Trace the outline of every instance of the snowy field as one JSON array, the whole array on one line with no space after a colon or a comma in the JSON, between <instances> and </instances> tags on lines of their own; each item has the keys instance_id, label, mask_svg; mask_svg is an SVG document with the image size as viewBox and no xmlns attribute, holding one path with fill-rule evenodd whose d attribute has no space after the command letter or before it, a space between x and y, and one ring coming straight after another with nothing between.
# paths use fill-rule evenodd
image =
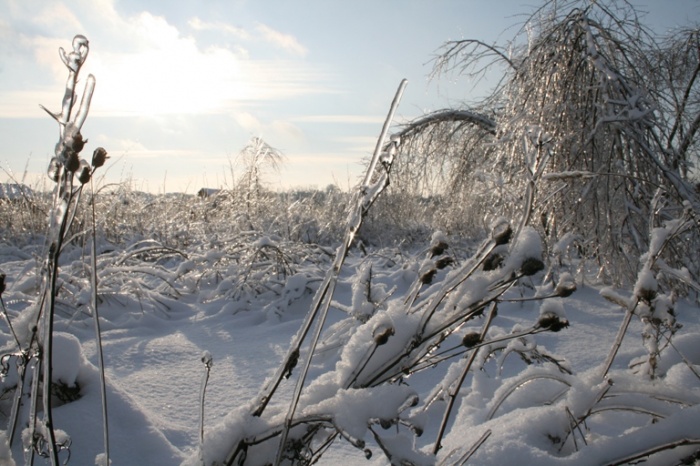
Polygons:
<instances>
[{"instance_id":1,"label":"snowy field","mask_svg":"<svg viewBox=\"0 0 700 466\"><path fill-rule=\"evenodd\" d=\"M492 46L478 40L450 42L436 61L434 70L480 75L498 61L508 69L492 95L473 109L436 111L388 132L407 80L399 85L363 180L349 194L340 190L273 192L266 189L262 173L280 166L284 154L255 136L237 158L239 176L226 189L157 196L99 182L108 151L97 146L90 161L79 155L93 135L80 133L90 110L96 77L77 78L90 49L87 37L76 34L70 50L58 49L68 75L60 112L45 111L59 124L59 139L46 172L50 189L0 189L0 288L3 322L0 339L0 466L19 464L237 466L371 465L375 466L700 464L700 290L697 165L700 97L697 28L657 41L640 23L632 6L623 2L548 2L519 31L525 41Z\"/></svg>"},{"instance_id":2,"label":"snowy field","mask_svg":"<svg viewBox=\"0 0 700 466\"><path fill-rule=\"evenodd\" d=\"M226 251L187 251L188 258L161 249L156 242L146 241L125 251L104 251L97 264L103 263L100 312L108 394L110 453L113 464L156 465L197 464L202 380L206 370L201 357L208 351L214 359L205 394L205 436L225 429L221 424L228 414L249 405L283 360L292 338L298 331L331 260L325 251L317 250L304 262L289 265L295 271L261 294L238 295L234 278L223 275ZM600 287L577 278L577 292L561 301L570 327L517 339L510 349L536 344L543 354L550 354L574 375L565 374L546 363L527 366L518 355L500 353L464 380L437 463L458 464L458 457L487 432L491 433L470 459L468 464L602 464L639 449L635 442L665 436L697 439L698 408L659 399L678 399L694 405L700 398L700 310L682 299L675 304L677 319L683 326L662 354L657 371L662 376L653 381L628 369L630 361L647 354L641 336L643 326L635 315L610 372L615 394L595 405L600 412L587 418L567 443L557 442L556 435L566 430L567 412L582 411L604 384L600 378L601 365L610 351L625 311L600 296ZM59 307L53 377L68 385L79 385L80 398L55 408L55 424L72 438L70 464L89 465L102 450L102 430L94 330L79 279L63 276L65 289L78 293ZM368 264L372 264L372 292L388 301L401 300L415 283L425 251L408 252L386 248L363 254L352 248L341 275L306 386L334 369L340 349L348 341L346 328L357 328L358 285ZM20 249L4 245L0 267L7 277L3 300L17 327L17 315L37 300L36 247ZM402 380L420 398L412 416L422 422L423 436L412 438L416 450L431 451L446 403L443 399L428 403L453 360L455 370L465 363L461 356ZM533 296L544 275L540 272L505 292L491 331L508 333L537 320L541 308L537 301L505 302L509 299ZM382 465L390 463L372 439L361 415L344 427L364 436L372 458L339 437L317 464ZM272 406L286 411L294 386L294 377L283 380ZM538 371L568 382L571 388L554 379L535 378L502 399L504 389ZM62 270L75 271L82 265L80 249L73 250ZM2 327L3 353L14 352L13 341L6 324ZM481 316L454 333L457 339L484 321ZM331 396L326 396L328 411L347 409ZM439 272L435 280L443 280L459 268L456 263ZM6 419L12 397L5 393L1 413ZM18 464L22 464L22 448L16 443L12 453ZM258 246L278 247L271 238L260 238ZM431 464L430 455L414 458L416 464ZM392 312L384 304L375 314ZM671 464L660 458L647 464ZM351 409L364 410L362 402ZM623 397L632 388L636 393Z\"/></svg>"}]
</instances>

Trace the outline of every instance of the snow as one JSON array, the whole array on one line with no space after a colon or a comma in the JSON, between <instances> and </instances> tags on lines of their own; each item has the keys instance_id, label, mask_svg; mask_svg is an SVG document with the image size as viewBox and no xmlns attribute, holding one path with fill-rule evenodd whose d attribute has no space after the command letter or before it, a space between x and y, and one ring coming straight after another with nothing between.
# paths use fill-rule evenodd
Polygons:
<instances>
[{"instance_id":1,"label":"snow","mask_svg":"<svg viewBox=\"0 0 700 466\"><path fill-rule=\"evenodd\" d=\"M599 380L600 368L609 351L632 292L579 284L572 296L549 298L541 303L522 301L502 302L487 337L503 337L532 328L543 315L568 320L569 327L481 347L474 368L460 388L457 383L467 360L460 356L401 378L401 383L366 386L370 376L391 364L394 353L411 347L423 324L421 312L405 314L404 297L417 277L427 249L416 248L411 265L382 259L392 254L382 250L368 257L352 248L339 277L327 322L294 418L321 418L341 434L317 464L388 466L387 455L419 465L450 464L483 440L469 460L469 464L601 464L637 453L639 448L697 439L694 426L700 425L700 309L688 300L672 300L660 292L654 305L665 314L672 307L682 327L658 359L659 378L652 381L631 372L627 364L648 354L640 337L646 326L635 316L607 380ZM233 438L257 438L270 435L284 419L299 366L290 380L283 379L264 417L251 416L251 407L285 356L302 323L327 262L295 263L295 272L281 279L274 293L234 296L235 276L207 281L212 265L226 259L224 251L194 250L154 265L144 260L120 261L115 253L104 252L100 312L107 382L111 464L200 465L199 433L203 374L210 367L205 393L203 457L207 463L224 460L231 452ZM102 443L102 425L95 342L89 309L59 303L53 372L55 380L80 387L80 398L55 407L55 426L71 438L71 464L106 464ZM8 280L3 300L15 325L31 306L36 286L29 264L36 260L17 254L0 265ZM446 321L453 314L488 295L485 288L498 271L479 273L455 288L428 324ZM541 242L535 230L524 229L503 269L517 273L523 261L542 254ZM437 457L431 453L449 393L457 393L456 406ZM510 298L551 294L536 274L508 291ZM23 464L22 446L16 442L9 453L5 434L0 434L0 464ZM480 331L485 318L478 317L466 323L436 351L460 344L463 334ZM275 461L275 441L268 445L251 446L247 454L262 461ZM550 362L528 366L522 356L553 355L571 375ZM654 455L650 464L662 464L670 455L693 451L693 444ZM14 351L13 339L6 326L1 326L0 340L6 353ZM641 289L658 289L654 275L643 272L637 285ZM436 282L453 280L459 264L436 273ZM285 248L281 241L263 236L253 246ZM569 289L575 284L571 273L561 272L558 281ZM436 233L427 243L450 242L444 233ZM66 272L82 258L67 253ZM137 285L152 294L137 296L131 291ZM637 408L657 412L657 417L630 411ZM572 418L586 422L573 429ZM420 289L427 295L435 284ZM78 294L75 303L87 303ZM303 344L300 361L307 357ZM293 434L305 426L292 426Z\"/></svg>"},{"instance_id":2,"label":"snow","mask_svg":"<svg viewBox=\"0 0 700 466\"><path fill-rule=\"evenodd\" d=\"M0 183L0 200L17 200L26 197L30 198L34 196L32 189L25 185L16 183Z\"/></svg>"}]
</instances>

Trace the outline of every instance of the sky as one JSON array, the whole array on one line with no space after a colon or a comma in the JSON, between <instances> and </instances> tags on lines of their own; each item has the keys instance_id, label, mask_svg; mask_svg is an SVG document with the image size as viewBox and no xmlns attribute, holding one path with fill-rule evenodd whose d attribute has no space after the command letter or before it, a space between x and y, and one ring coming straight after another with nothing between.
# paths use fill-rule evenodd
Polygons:
<instances>
[{"instance_id":1,"label":"sky","mask_svg":"<svg viewBox=\"0 0 700 466\"><path fill-rule=\"evenodd\" d=\"M94 75L97 83L90 113L81 133L89 140L83 154L89 158L95 147L102 146L111 154L100 183L130 183L132 189L153 192L195 192L202 188L229 188L244 172L238 155L252 137L260 137L286 157L278 173L266 173L265 181L271 189L353 187L362 176L364 161L371 155L396 89L403 77L409 81L395 120L400 123L438 109L476 101L490 90L488 82L474 83L454 74L431 79L435 54L446 41L469 38L502 43L511 38L523 21L541 2L531 0L183 0L0 0L0 182L18 180L39 188L48 183L45 171L58 138L58 126L38 105L58 112L68 73L59 58L58 48L70 49L73 35L84 34L90 42L90 53L81 72L78 89L81 94L88 73ZM643 20L659 31L696 22L700 15L700 0L639 0L632 3L647 13Z\"/></svg>"}]
</instances>

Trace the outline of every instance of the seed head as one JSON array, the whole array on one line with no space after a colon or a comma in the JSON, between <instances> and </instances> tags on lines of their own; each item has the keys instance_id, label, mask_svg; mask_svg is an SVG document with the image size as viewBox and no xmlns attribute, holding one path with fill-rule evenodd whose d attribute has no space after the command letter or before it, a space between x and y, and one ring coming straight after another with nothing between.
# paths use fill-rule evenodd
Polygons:
<instances>
[{"instance_id":1,"label":"seed head","mask_svg":"<svg viewBox=\"0 0 700 466\"><path fill-rule=\"evenodd\" d=\"M569 321L565 318L560 316L553 312L545 312L540 315L537 323L538 327L542 328L547 329L553 332L557 332L569 326Z\"/></svg>"},{"instance_id":2,"label":"seed head","mask_svg":"<svg viewBox=\"0 0 700 466\"><path fill-rule=\"evenodd\" d=\"M470 332L466 333L462 339L462 345L467 348L471 348L475 346L481 342L481 335L477 332Z\"/></svg>"},{"instance_id":3,"label":"seed head","mask_svg":"<svg viewBox=\"0 0 700 466\"><path fill-rule=\"evenodd\" d=\"M576 283L571 276L567 272L566 276L562 276L554 291L554 295L561 297L568 297L576 291L577 287Z\"/></svg>"},{"instance_id":4,"label":"seed head","mask_svg":"<svg viewBox=\"0 0 700 466\"><path fill-rule=\"evenodd\" d=\"M68 151L67 155L65 165L67 171L72 172L76 172L80 167L80 160L77 152L72 151Z\"/></svg>"},{"instance_id":5,"label":"seed head","mask_svg":"<svg viewBox=\"0 0 700 466\"><path fill-rule=\"evenodd\" d=\"M440 270L453 263L454 263L454 259L448 256L439 259L435 262L435 266Z\"/></svg>"},{"instance_id":6,"label":"seed head","mask_svg":"<svg viewBox=\"0 0 700 466\"><path fill-rule=\"evenodd\" d=\"M69 146L71 149L77 153L81 152L84 147L85 143L87 143L87 139L84 140L80 132L76 132L73 137L68 140Z\"/></svg>"},{"instance_id":7,"label":"seed head","mask_svg":"<svg viewBox=\"0 0 700 466\"><path fill-rule=\"evenodd\" d=\"M639 297L640 298L644 301L648 303L652 303L656 297L657 295L657 291L650 288L641 288L637 290Z\"/></svg>"},{"instance_id":8,"label":"seed head","mask_svg":"<svg viewBox=\"0 0 700 466\"><path fill-rule=\"evenodd\" d=\"M446 242L442 241L439 241L431 247L431 257L433 257L441 255L445 250L449 248L449 246Z\"/></svg>"},{"instance_id":9,"label":"seed head","mask_svg":"<svg viewBox=\"0 0 700 466\"><path fill-rule=\"evenodd\" d=\"M512 236L513 232L510 225L507 221L503 220L497 223L492 227L492 231L491 235L493 240L495 241L496 245L501 245L509 243Z\"/></svg>"},{"instance_id":10,"label":"seed head","mask_svg":"<svg viewBox=\"0 0 700 466\"><path fill-rule=\"evenodd\" d=\"M387 325L381 325L374 329L373 338L377 346L381 346L387 343L388 339L394 334L394 330L393 326Z\"/></svg>"},{"instance_id":11,"label":"seed head","mask_svg":"<svg viewBox=\"0 0 700 466\"><path fill-rule=\"evenodd\" d=\"M433 268L421 275L420 279L421 283L426 284L426 285L431 283L434 276L437 272L437 270Z\"/></svg>"},{"instance_id":12,"label":"seed head","mask_svg":"<svg viewBox=\"0 0 700 466\"><path fill-rule=\"evenodd\" d=\"M525 276L531 276L535 274L544 269L545 265L541 260L536 258L531 257L524 260L521 266L521 273Z\"/></svg>"},{"instance_id":13,"label":"seed head","mask_svg":"<svg viewBox=\"0 0 700 466\"><path fill-rule=\"evenodd\" d=\"M78 179L81 184L85 184L90 181L91 175L91 170L89 165L86 160L82 159L80 161L80 167L78 173Z\"/></svg>"},{"instance_id":14,"label":"seed head","mask_svg":"<svg viewBox=\"0 0 700 466\"><path fill-rule=\"evenodd\" d=\"M502 266L503 262L503 258L500 254L496 253L491 253L484 259L483 268L484 271L489 271L494 270Z\"/></svg>"},{"instance_id":15,"label":"seed head","mask_svg":"<svg viewBox=\"0 0 700 466\"><path fill-rule=\"evenodd\" d=\"M105 161L109 158L106 150L102 147L97 147L93 153L92 161L92 165L94 168L98 168L104 165Z\"/></svg>"},{"instance_id":16,"label":"seed head","mask_svg":"<svg viewBox=\"0 0 700 466\"><path fill-rule=\"evenodd\" d=\"M298 362L300 354L297 348L290 356L286 364L284 369L285 373L284 377L288 379L292 374L293 369L295 368Z\"/></svg>"},{"instance_id":17,"label":"seed head","mask_svg":"<svg viewBox=\"0 0 700 466\"><path fill-rule=\"evenodd\" d=\"M59 159L57 157L53 157L50 161L49 166L47 170L47 174L50 179L54 182L58 182L59 177L60 167Z\"/></svg>"},{"instance_id":18,"label":"seed head","mask_svg":"<svg viewBox=\"0 0 700 466\"><path fill-rule=\"evenodd\" d=\"M89 43L88 39L83 35L78 35L74 36L72 43L73 50L76 52L80 52L81 48L88 47Z\"/></svg>"},{"instance_id":19,"label":"seed head","mask_svg":"<svg viewBox=\"0 0 700 466\"><path fill-rule=\"evenodd\" d=\"M388 419L379 419L380 426L384 429L386 430L390 428L393 424L392 420Z\"/></svg>"}]
</instances>

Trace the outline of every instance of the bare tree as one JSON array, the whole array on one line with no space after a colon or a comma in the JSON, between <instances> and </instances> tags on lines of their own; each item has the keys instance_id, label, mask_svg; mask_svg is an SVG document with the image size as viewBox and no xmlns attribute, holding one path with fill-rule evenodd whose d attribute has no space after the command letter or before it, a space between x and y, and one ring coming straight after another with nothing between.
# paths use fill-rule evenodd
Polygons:
<instances>
[{"instance_id":1,"label":"bare tree","mask_svg":"<svg viewBox=\"0 0 700 466\"><path fill-rule=\"evenodd\" d=\"M271 146L259 137L252 137L248 143L239 153L239 157L244 169L243 175L239 181L239 186L242 193L245 197L246 208L249 215L254 214L261 197L263 186L263 178L266 172L272 171L278 172L285 158L283 153L279 150Z\"/></svg>"},{"instance_id":2,"label":"bare tree","mask_svg":"<svg viewBox=\"0 0 700 466\"><path fill-rule=\"evenodd\" d=\"M537 226L551 245L567 232L582 238L581 251L598 262L602 276L615 284L634 279L638 256L648 249L650 201L659 188L667 195L669 215L686 201L698 212L700 201L689 177L697 151L699 72L698 29L680 31L669 39L659 40L643 25L635 9L624 2L549 2L532 14L515 38L502 47L475 40L448 41L435 62L435 73L455 72L478 78L487 70L498 66L504 73L492 94L474 109L453 109L436 112L410 123L401 132L411 160L397 160L396 184L416 190L437 189L456 200L464 215L472 218L514 213L508 208L526 192L538 153L550 155L541 175L535 210L527 222Z\"/></svg>"}]
</instances>

